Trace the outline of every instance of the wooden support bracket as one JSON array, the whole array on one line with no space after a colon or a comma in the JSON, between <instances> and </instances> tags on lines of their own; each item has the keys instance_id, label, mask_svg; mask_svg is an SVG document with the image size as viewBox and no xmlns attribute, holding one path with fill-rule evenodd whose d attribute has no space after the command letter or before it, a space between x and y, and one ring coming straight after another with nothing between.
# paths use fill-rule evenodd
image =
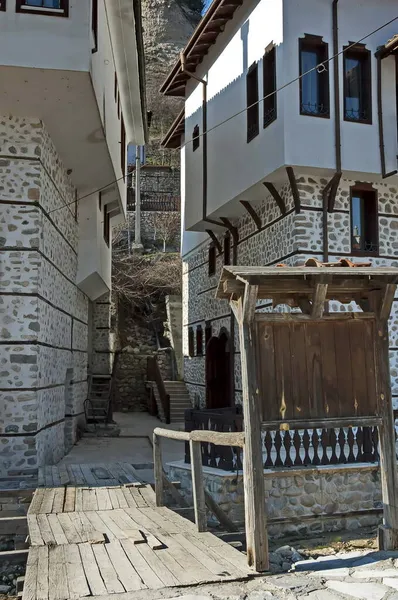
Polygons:
<instances>
[{"instance_id":1,"label":"wooden support bracket","mask_svg":"<svg viewBox=\"0 0 398 600\"><path fill-rule=\"evenodd\" d=\"M393 284L387 284L385 288L384 292L381 298L380 304L379 319L382 321L387 321L390 315L391 310L395 295L397 285Z\"/></svg>"},{"instance_id":2,"label":"wooden support bracket","mask_svg":"<svg viewBox=\"0 0 398 600\"><path fill-rule=\"evenodd\" d=\"M262 224L261 218L260 217L250 203L250 202L243 200L239 201L251 217L255 224L258 230L261 230Z\"/></svg>"},{"instance_id":3,"label":"wooden support bracket","mask_svg":"<svg viewBox=\"0 0 398 600\"><path fill-rule=\"evenodd\" d=\"M213 231L209 229L206 229L206 232L210 237L217 249L220 254L222 251L222 247L217 237Z\"/></svg>"},{"instance_id":4,"label":"wooden support bracket","mask_svg":"<svg viewBox=\"0 0 398 600\"><path fill-rule=\"evenodd\" d=\"M272 183L268 182L263 182L264 187L265 186L272 196L277 204L281 213L281 215L285 215L286 213L286 207L284 199L281 196Z\"/></svg>"},{"instance_id":5,"label":"wooden support bracket","mask_svg":"<svg viewBox=\"0 0 398 600\"><path fill-rule=\"evenodd\" d=\"M301 203L300 196L293 168L291 167L286 167L286 171L288 176L289 181L293 197L295 209L296 214L299 214L301 209Z\"/></svg>"},{"instance_id":6,"label":"wooden support bracket","mask_svg":"<svg viewBox=\"0 0 398 600\"><path fill-rule=\"evenodd\" d=\"M312 318L317 319L321 318L323 314L324 310L324 304L325 304L328 287L328 284L317 283L315 287L313 296L311 314Z\"/></svg>"},{"instance_id":7,"label":"wooden support bracket","mask_svg":"<svg viewBox=\"0 0 398 600\"><path fill-rule=\"evenodd\" d=\"M230 232L234 242L234 244L237 244L239 240L239 236L238 229L233 225L232 224L228 218L224 217L220 217L221 222L222 221L224 225Z\"/></svg>"},{"instance_id":8,"label":"wooden support bracket","mask_svg":"<svg viewBox=\"0 0 398 600\"><path fill-rule=\"evenodd\" d=\"M331 213L334 211L335 203L337 192L342 175L342 173L340 172L336 172L331 181L330 192L329 190L328 207L328 212Z\"/></svg>"}]
</instances>

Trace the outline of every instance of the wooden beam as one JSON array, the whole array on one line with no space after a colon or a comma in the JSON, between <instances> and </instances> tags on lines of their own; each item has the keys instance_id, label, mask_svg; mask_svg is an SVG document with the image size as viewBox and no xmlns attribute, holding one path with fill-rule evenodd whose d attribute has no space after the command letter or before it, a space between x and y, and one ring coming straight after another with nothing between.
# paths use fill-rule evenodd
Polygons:
<instances>
[{"instance_id":1,"label":"wooden beam","mask_svg":"<svg viewBox=\"0 0 398 600\"><path fill-rule=\"evenodd\" d=\"M163 483L164 489L169 492L175 502L185 509L193 510L185 499L175 486L174 482L170 482L165 473L163 471Z\"/></svg>"},{"instance_id":2,"label":"wooden beam","mask_svg":"<svg viewBox=\"0 0 398 600\"><path fill-rule=\"evenodd\" d=\"M286 171L288 176L289 181L293 197L295 209L296 214L299 214L301 209L301 205L300 196L293 168L291 167L286 167Z\"/></svg>"},{"instance_id":3,"label":"wooden beam","mask_svg":"<svg viewBox=\"0 0 398 600\"><path fill-rule=\"evenodd\" d=\"M390 314L396 291L397 286L394 284L387 284L385 288L384 292L381 297L379 317L380 321L388 321Z\"/></svg>"},{"instance_id":4,"label":"wooden beam","mask_svg":"<svg viewBox=\"0 0 398 600\"><path fill-rule=\"evenodd\" d=\"M207 530L207 522L204 483L203 480L202 453L201 448L201 443L190 440L189 444L190 446L191 471L192 475L192 485L194 506L195 518L195 522L197 526L198 532L203 532Z\"/></svg>"},{"instance_id":5,"label":"wooden beam","mask_svg":"<svg viewBox=\"0 0 398 600\"><path fill-rule=\"evenodd\" d=\"M364 427L377 426L382 423L382 417L370 416L361 417L355 416L353 417L327 418L323 419L293 419L286 421L277 420L262 422L261 427L263 431L270 430L272 431L277 430L312 429L320 428L331 429L343 427Z\"/></svg>"},{"instance_id":6,"label":"wooden beam","mask_svg":"<svg viewBox=\"0 0 398 600\"><path fill-rule=\"evenodd\" d=\"M160 507L164 506L164 502L163 471L162 456L161 447L161 439L154 431L153 436L153 445L154 467L155 490L156 498L156 506Z\"/></svg>"},{"instance_id":7,"label":"wooden beam","mask_svg":"<svg viewBox=\"0 0 398 600\"><path fill-rule=\"evenodd\" d=\"M229 219L225 217L220 217L220 219L225 226L231 234L235 245L236 244L237 244L239 240L239 235L237 227L233 226Z\"/></svg>"},{"instance_id":8,"label":"wooden beam","mask_svg":"<svg viewBox=\"0 0 398 600\"><path fill-rule=\"evenodd\" d=\"M317 283L315 287L313 295L311 316L315 319L320 319L323 315L327 292L328 288L328 284Z\"/></svg>"},{"instance_id":9,"label":"wooden beam","mask_svg":"<svg viewBox=\"0 0 398 600\"><path fill-rule=\"evenodd\" d=\"M222 432L203 430L197 430L190 432L190 441L196 442L200 442L211 443L221 446L231 446L243 448L244 446L244 432L232 432L230 433L226 432Z\"/></svg>"},{"instance_id":10,"label":"wooden beam","mask_svg":"<svg viewBox=\"0 0 398 600\"><path fill-rule=\"evenodd\" d=\"M262 222L260 217L250 203L250 202L243 200L239 201L251 217L255 224L258 230L261 230L262 226Z\"/></svg>"},{"instance_id":11,"label":"wooden beam","mask_svg":"<svg viewBox=\"0 0 398 600\"><path fill-rule=\"evenodd\" d=\"M222 526L226 528L229 532L237 532L238 528L229 518L225 513L219 506L208 492L204 491L206 505L209 509L216 517Z\"/></svg>"},{"instance_id":12,"label":"wooden beam","mask_svg":"<svg viewBox=\"0 0 398 600\"><path fill-rule=\"evenodd\" d=\"M379 545L381 550L393 550L398 549L398 500L397 496L398 482L395 441L395 431L392 405L389 360L388 320L378 320L374 336L375 345L376 380L378 400L378 410L383 422L379 427L380 471L383 508L383 526L379 531Z\"/></svg>"},{"instance_id":13,"label":"wooden beam","mask_svg":"<svg viewBox=\"0 0 398 600\"><path fill-rule=\"evenodd\" d=\"M217 249L220 254L222 251L222 247L217 237L212 230L206 229L206 232L210 237Z\"/></svg>"},{"instance_id":14,"label":"wooden beam","mask_svg":"<svg viewBox=\"0 0 398 600\"><path fill-rule=\"evenodd\" d=\"M265 506L265 497L261 431L260 424L261 420L255 356L256 340L256 329L254 321L257 292L257 286L246 285L244 297L238 300L237 309L239 329L242 377L243 407L245 442L245 449L243 456L244 489L245 507L245 521L248 564L254 567L257 572L267 571L269 567L267 524Z\"/></svg>"},{"instance_id":15,"label":"wooden beam","mask_svg":"<svg viewBox=\"0 0 398 600\"><path fill-rule=\"evenodd\" d=\"M328 202L328 213L332 213L334 209L337 192L342 175L342 174L343 173L339 172L333 176L330 188Z\"/></svg>"},{"instance_id":16,"label":"wooden beam","mask_svg":"<svg viewBox=\"0 0 398 600\"><path fill-rule=\"evenodd\" d=\"M27 516L19 516L17 517L8 517L0 518L0 535L27 535L28 533Z\"/></svg>"},{"instance_id":17,"label":"wooden beam","mask_svg":"<svg viewBox=\"0 0 398 600\"><path fill-rule=\"evenodd\" d=\"M263 184L268 190L274 199L277 204L282 215L286 214L286 205L284 200L274 186L275 185L269 182L263 182Z\"/></svg>"},{"instance_id":18,"label":"wooden beam","mask_svg":"<svg viewBox=\"0 0 398 600\"><path fill-rule=\"evenodd\" d=\"M255 317L256 321L277 322L282 322L307 321L315 318L311 314L295 313L270 313L266 312L264 313L256 313ZM375 313L366 313L357 311L359 312L338 312L325 314L321 317L323 321L336 321L359 320L375 319Z\"/></svg>"}]
</instances>

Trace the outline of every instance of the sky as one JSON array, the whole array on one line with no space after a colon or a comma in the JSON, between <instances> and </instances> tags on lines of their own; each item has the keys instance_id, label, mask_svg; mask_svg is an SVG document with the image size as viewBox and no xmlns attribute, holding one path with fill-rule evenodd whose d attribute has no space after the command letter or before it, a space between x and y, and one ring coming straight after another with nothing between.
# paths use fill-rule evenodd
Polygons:
<instances>
[{"instance_id":1,"label":"sky","mask_svg":"<svg viewBox=\"0 0 398 600\"><path fill-rule=\"evenodd\" d=\"M213 0L205 0L205 3L204 8L202 14L206 14L205 13L210 5L212 1Z\"/></svg>"}]
</instances>

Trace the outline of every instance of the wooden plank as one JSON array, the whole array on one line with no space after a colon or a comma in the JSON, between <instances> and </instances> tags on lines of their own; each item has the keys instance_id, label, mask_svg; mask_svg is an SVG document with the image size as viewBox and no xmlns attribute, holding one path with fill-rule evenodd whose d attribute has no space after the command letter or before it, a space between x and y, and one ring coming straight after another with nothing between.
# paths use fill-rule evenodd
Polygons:
<instances>
[{"instance_id":1,"label":"wooden plank","mask_svg":"<svg viewBox=\"0 0 398 600\"><path fill-rule=\"evenodd\" d=\"M346 323L342 322L341 323L335 322L334 330L335 344L336 376L336 385L338 392L338 400L339 404L338 409L339 416L344 417L349 417L353 415L352 406L352 400L353 396L352 387L352 378L351 373L352 363L350 347L349 331ZM371 346L373 349L373 341Z\"/></svg>"},{"instance_id":2,"label":"wooden plank","mask_svg":"<svg viewBox=\"0 0 398 600\"><path fill-rule=\"evenodd\" d=\"M45 489L43 488L38 488L34 493L33 497L28 510L28 514L38 514L40 511L41 506L43 499L45 491Z\"/></svg>"},{"instance_id":3,"label":"wooden plank","mask_svg":"<svg viewBox=\"0 0 398 600\"><path fill-rule=\"evenodd\" d=\"M151 509L139 509L129 508L124 510L132 519L141 530L150 531L166 531L166 528L161 527L166 521L166 519L161 519L162 525L157 524L151 519L149 515L144 514L142 511L145 510L151 511ZM173 532L177 532L178 530L176 526L173 526ZM170 527L173 524L169 523Z\"/></svg>"},{"instance_id":4,"label":"wooden plank","mask_svg":"<svg viewBox=\"0 0 398 600\"><path fill-rule=\"evenodd\" d=\"M136 489L138 489L139 493L148 506L156 506L156 494L152 488L153 487L149 484L146 485Z\"/></svg>"},{"instance_id":5,"label":"wooden plank","mask_svg":"<svg viewBox=\"0 0 398 600\"><path fill-rule=\"evenodd\" d=\"M37 581L38 567L38 547L32 547L29 551L24 585L23 596L22 595L23 600L35 600L36 596Z\"/></svg>"},{"instance_id":6,"label":"wooden plank","mask_svg":"<svg viewBox=\"0 0 398 600\"><path fill-rule=\"evenodd\" d=\"M138 508L144 508L148 507L148 505L146 501L142 496L140 493L139 489L136 487L129 487L130 494L131 494Z\"/></svg>"},{"instance_id":7,"label":"wooden plank","mask_svg":"<svg viewBox=\"0 0 398 600\"><path fill-rule=\"evenodd\" d=\"M162 581L164 586L178 586L181 582L173 573L175 572L171 570L161 561L160 554L164 554L168 551L162 552L156 552L151 549L147 544L140 544L136 546L137 550L151 567L153 571L157 574L158 578ZM178 568L180 566L176 563Z\"/></svg>"},{"instance_id":8,"label":"wooden plank","mask_svg":"<svg viewBox=\"0 0 398 600\"><path fill-rule=\"evenodd\" d=\"M59 487L63 484L61 484L61 480L58 468L58 466L53 465L52 468L52 478L55 486Z\"/></svg>"},{"instance_id":9,"label":"wooden plank","mask_svg":"<svg viewBox=\"0 0 398 600\"><path fill-rule=\"evenodd\" d=\"M308 415L305 410L302 418L323 418L324 415L322 411L323 401L322 369L321 360L320 334L317 325L312 323L305 324L305 333L307 352L307 367L308 389Z\"/></svg>"},{"instance_id":10,"label":"wooden plank","mask_svg":"<svg viewBox=\"0 0 398 600\"><path fill-rule=\"evenodd\" d=\"M116 509L108 512L109 517L115 524L123 533L123 535L117 535L118 539L122 539L127 538L133 541L133 543L144 543L145 540L139 528L135 526L131 518L125 513L123 509Z\"/></svg>"},{"instance_id":11,"label":"wooden plank","mask_svg":"<svg viewBox=\"0 0 398 600\"><path fill-rule=\"evenodd\" d=\"M48 554L49 552L48 546L39 546L38 549L38 573L37 582L36 593L35 600L48 600L49 594L49 558Z\"/></svg>"},{"instance_id":12,"label":"wooden plank","mask_svg":"<svg viewBox=\"0 0 398 600\"><path fill-rule=\"evenodd\" d=\"M69 592L65 561L64 546L54 546L49 548L49 600L64 600L69 598Z\"/></svg>"},{"instance_id":13,"label":"wooden plank","mask_svg":"<svg viewBox=\"0 0 398 600\"><path fill-rule=\"evenodd\" d=\"M119 483L120 484L124 484L129 483L130 479L125 472L121 464L119 463L115 463L114 466L113 471L116 476Z\"/></svg>"},{"instance_id":14,"label":"wooden plank","mask_svg":"<svg viewBox=\"0 0 398 600\"><path fill-rule=\"evenodd\" d=\"M53 504L54 503L55 491L54 489L47 489L47 487L44 491L44 494L42 502L40 509L40 513L44 514L48 514L52 512Z\"/></svg>"},{"instance_id":15,"label":"wooden plank","mask_svg":"<svg viewBox=\"0 0 398 600\"><path fill-rule=\"evenodd\" d=\"M122 491L127 503L127 507L133 508L137 508L137 505L129 489L123 486Z\"/></svg>"},{"instance_id":16,"label":"wooden plank","mask_svg":"<svg viewBox=\"0 0 398 600\"><path fill-rule=\"evenodd\" d=\"M165 544L158 538L152 533L145 531L144 532L145 537L148 545L152 550L160 550L164 548Z\"/></svg>"},{"instance_id":17,"label":"wooden plank","mask_svg":"<svg viewBox=\"0 0 398 600\"><path fill-rule=\"evenodd\" d=\"M139 508L139 512L150 520L151 524L149 526L146 530L150 531L154 526L162 530L167 533L177 533L182 531L182 527L171 521L166 517L163 513L159 512L159 509L155 510L151 508ZM130 511L135 509L126 509L126 511Z\"/></svg>"},{"instance_id":18,"label":"wooden plank","mask_svg":"<svg viewBox=\"0 0 398 600\"><path fill-rule=\"evenodd\" d=\"M44 468L45 482L46 488L50 488L54 487L54 483L52 475L52 466L50 465L46 465Z\"/></svg>"},{"instance_id":19,"label":"wooden plank","mask_svg":"<svg viewBox=\"0 0 398 600\"><path fill-rule=\"evenodd\" d=\"M117 573L112 564L104 545L94 545L92 548L103 580L108 593L110 594L119 593L123 593L125 590L123 586L118 577Z\"/></svg>"},{"instance_id":20,"label":"wooden plank","mask_svg":"<svg viewBox=\"0 0 398 600\"><path fill-rule=\"evenodd\" d=\"M156 500L156 506L160 507L164 505L163 471L162 455L161 444L161 440L160 436L156 434L156 428L153 434L153 447L154 469L155 486Z\"/></svg>"},{"instance_id":21,"label":"wooden plank","mask_svg":"<svg viewBox=\"0 0 398 600\"><path fill-rule=\"evenodd\" d=\"M381 302L380 309L379 318L381 322L387 321L390 315L393 301L395 296L397 285L395 284L387 284L381 298Z\"/></svg>"},{"instance_id":22,"label":"wooden plank","mask_svg":"<svg viewBox=\"0 0 398 600\"><path fill-rule=\"evenodd\" d=\"M230 532L234 532L238 531L238 527L231 520L207 491L204 491L206 505L209 509L216 517L221 525ZM206 529L202 529L201 531L206 531Z\"/></svg>"},{"instance_id":23,"label":"wooden plank","mask_svg":"<svg viewBox=\"0 0 398 600\"><path fill-rule=\"evenodd\" d=\"M38 486L41 487L45 487L45 474L44 467L40 467L38 470Z\"/></svg>"},{"instance_id":24,"label":"wooden plank","mask_svg":"<svg viewBox=\"0 0 398 600\"><path fill-rule=\"evenodd\" d=\"M185 535L185 538L209 557L213 559L217 564L228 572L239 577L242 576L247 576L248 573L252 573L248 567L245 555L238 551L228 544L223 542L213 534L206 534L212 538L210 541L213 545L209 545L208 540L205 541L199 534L193 535L189 533Z\"/></svg>"},{"instance_id":25,"label":"wooden plank","mask_svg":"<svg viewBox=\"0 0 398 600\"><path fill-rule=\"evenodd\" d=\"M325 303L327 295L328 286L327 284L317 283L315 286L312 301L312 306L311 315L313 319L320 319L323 315Z\"/></svg>"},{"instance_id":26,"label":"wooden plank","mask_svg":"<svg viewBox=\"0 0 398 600\"><path fill-rule=\"evenodd\" d=\"M82 489L83 505L83 511L94 511L98 510L98 506L97 502L96 493L95 489L91 488L87 488L89 489Z\"/></svg>"},{"instance_id":27,"label":"wooden plank","mask_svg":"<svg viewBox=\"0 0 398 600\"><path fill-rule=\"evenodd\" d=\"M43 540L44 544L49 545L55 545L56 541L48 520L48 515L44 514L38 514L37 517L38 525L40 529L40 533Z\"/></svg>"},{"instance_id":28,"label":"wooden plank","mask_svg":"<svg viewBox=\"0 0 398 600\"><path fill-rule=\"evenodd\" d=\"M213 551L212 556L209 555L208 548L204 547L204 549L200 548L183 534L177 534L175 538L183 548L195 558L207 569L212 573L220 577L224 577L228 575L231 577L236 576L237 567L230 564L226 574L224 564L226 563L220 564L220 556L215 559Z\"/></svg>"},{"instance_id":29,"label":"wooden plank","mask_svg":"<svg viewBox=\"0 0 398 600\"><path fill-rule=\"evenodd\" d=\"M64 507L64 512L74 512L75 510L75 504L76 488L72 487L67 487L66 489Z\"/></svg>"},{"instance_id":30,"label":"wooden plank","mask_svg":"<svg viewBox=\"0 0 398 600\"><path fill-rule=\"evenodd\" d=\"M75 511L78 512L82 512L83 510L83 492L82 488L78 487L76 488L75 489Z\"/></svg>"},{"instance_id":31,"label":"wooden plank","mask_svg":"<svg viewBox=\"0 0 398 600\"><path fill-rule=\"evenodd\" d=\"M303 417L303 408L308 406L308 379L305 328L302 323L293 323L290 330L291 368L292 388L293 414L295 419Z\"/></svg>"},{"instance_id":32,"label":"wooden plank","mask_svg":"<svg viewBox=\"0 0 398 600\"><path fill-rule=\"evenodd\" d=\"M97 480L92 471L89 464L81 464L80 467L81 470L85 480L85 483L90 486L94 485L95 487L97 484Z\"/></svg>"},{"instance_id":33,"label":"wooden plank","mask_svg":"<svg viewBox=\"0 0 398 600\"><path fill-rule=\"evenodd\" d=\"M77 528L74 521L72 521L70 514L66 513L58 514L58 520L61 526L69 544L78 544L85 540L83 540L80 534L81 528Z\"/></svg>"},{"instance_id":34,"label":"wooden plank","mask_svg":"<svg viewBox=\"0 0 398 600\"><path fill-rule=\"evenodd\" d=\"M76 464L72 464L74 465L69 465L69 470L71 474L71 478L74 484L79 485L84 485L85 483L85 478L81 469L80 465Z\"/></svg>"},{"instance_id":35,"label":"wooden plank","mask_svg":"<svg viewBox=\"0 0 398 600\"><path fill-rule=\"evenodd\" d=\"M143 584L140 577L128 559L119 541L116 540L105 545L105 548L112 563L118 575L119 580L121 581L126 591L133 591L141 589L145 589L146 586Z\"/></svg>"},{"instance_id":36,"label":"wooden plank","mask_svg":"<svg viewBox=\"0 0 398 600\"><path fill-rule=\"evenodd\" d=\"M92 596L106 595L107 591L100 573L95 557L92 546L88 543L78 544L78 547L83 566L84 571Z\"/></svg>"},{"instance_id":37,"label":"wooden plank","mask_svg":"<svg viewBox=\"0 0 398 600\"><path fill-rule=\"evenodd\" d=\"M128 558L147 588L152 589L160 589L164 587L162 580L157 575L155 570L151 568L151 567L143 557L131 540L122 540L121 543L125 553Z\"/></svg>"},{"instance_id":38,"label":"wooden plank","mask_svg":"<svg viewBox=\"0 0 398 600\"><path fill-rule=\"evenodd\" d=\"M52 531L57 545L62 545L68 543L67 539L60 523L58 519L58 515L54 514L47 515L49 525L50 525Z\"/></svg>"},{"instance_id":39,"label":"wooden plank","mask_svg":"<svg viewBox=\"0 0 398 600\"><path fill-rule=\"evenodd\" d=\"M191 469L192 475L192 483L195 518L196 525L199 532L206 531L207 529L207 519L206 508L205 493L203 475L202 458L201 443L190 440L189 444L190 446Z\"/></svg>"},{"instance_id":40,"label":"wooden plank","mask_svg":"<svg viewBox=\"0 0 398 600\"><path fill-rule=\"evenodd\" d=\"M160 428L155 428L154 431L154 435L164 437L171 439L183 441L189 441L190 437L189 436L189 432L177 431Z\"/></svg>"},{"instance_id":41,"label":"wooden plank","mask_svg":"<svg viewBox=\"0 0 398 600\"><path fill-rule=\"evenodd\" d=\"M323 414L327 417L331 418L340 416L339 409L339 390L336 386L337 377L336 352L344 352L344 349L336 349L334 332L335 330L335 323L330 322L319 325L321 353L322 374L323 388Z\"/></svg>"},{"instance_id":42,"label":"wooden plank","mask_svg":"<svg viewBox=\"0 0 398 600\"><path fill-rule=\"evenodd\" d=\"M91 524L93 529L94 530L103 534L111 541L118 538L109 528L99 516L105 511L97 512L90 512L92 511L85 513L85 515Z\"/></svg>"},{"instance_id":43,"label":"wooden plank","mask_svg":"<svg viewBox=\"0 0 398 600\"><path fill-rule=\"evenodd\" d=\"M275 352L273 330L273 326L266 323L256 322L257 332L256 340L257 346L256 358L259 360L258 368L260 390L261 412L261 417L263 421L274 418L277 413L276 374L275 373Z\"/></svg>"},{"instance_id":44,"label":"wooden plank","mask_svg":"<svg viewBox=\"0 0 398 600\"><path fill-rule=\"evenodd\" d=\"M351 322L348 326L349 328L351 360L351 371L353 394L351 404L351 415L368 415L368 406L371 402L368 394L366 377L360 365L365 365L366 360L365 356L363 330L362 323Z\"/></svg>"},{"instance_id":45,"label":"wooden plank","mask_svg":"<svg viewBox=\"0 0 398 600\"><path fill-rule=\"evenodd\" d=\"M108 489L104 488L96 488L95 492L96 494L97 500L98 510L110 510L112 507L112 503L110 498Z\"/></svg>"},{"instance_id":46,"label":"wooden plank","mask_svg":"<svg viewBox=\"0 0 398 600\"><path fill-rule=\"evenodd\" d=\"M363 322L364 354L365 352L365 367L364 374L366 378L366 384L368 392L368 414L378 414L377 405L377 398L376 379L375 370L374 347L373 341L376 329L374 321Z\"/></svg>"},{"instance_id":47,"label":"wooden plank","mask_svg":"<svg viewBox=\"0 0 398 600\"><path fill-rule=\"evenodd\" d=\"M115 509L120 508L119 503L119 499L116 493L116 492L115 488L109 488L109 494L112 505L113 508Z\"/></svg>"},{"instance_id":48,"label":"wooden plank","mask_svg":"<svg viewBox=\"0 0 398 600\"><path fill-rule=\"evenodd\" d=\"M290 337L289 331L290 325L282 323L274 326L275 367L276 383L277 407L278 412L274 416L274 418L288 419L293 417L294 413L293 406L293 401L291 373L291 360Z\"/></svg>"},{"instance_id":49,"label":"wooden plank","mask_svg":"<svg viewBox=\"0 0 398 600\"><path fill-rule=\"evenodd\" d=\"M30 545L33 546L39 546L44 544L44 542L40 530L37 520L37 515L33 514L28 514L27 518L28 522L29 531Z\"/></svg>"},{"instance_id":50,"label":"wooden plank","mask_svg":"<svg viewBox=\"0 0 398 600\"><path fill-rule=\"evenodd\" d=\"M58 513L63 512L65 493L65 488L61 487L55 489L54 500L53 504L52 513Z\"/></svg>"},{"instance_id":51,"label":"wooden plank","mask_svg":"<svg viewBox=\"0 0 398 600\"><path fill-rule=\"evenodd\" d=\"M138 474L131 464L124 462L120 463L129 478L130 483L131 482L138 482L139 478Z\"/></svg>"},{"instance_id":52,"label":"wooden plank","mask_svg":"<svg viewBox=\"0 0 398 600\"><path fill-rule=\"evenodd\" d=\"M99 517L103 522L108 529L112 532L116 539L124 539L128 536L124 533L123 527L121 527L113 520L112 515L114 511L102 511L97 513Z\"/></svg>"},{"instance_id":53,"label":"wooden plank","mask_svg":"<svg viewBox=\"0 0 398 600\"><path fill-rule=\"evenodd\" d=\"M243 457L246 538L247 544L247 557L249 565L254 567L259 572L268 570L268 545L263 466L261 435L260 425L261 421L258 398L258 389L255 356L256 340L256 333L253 321L258 290L256 286L246 286L244 302L239 301L237 311L241 357L244 426L245 438L245 450Z\"/></svg>"},{"instance_id":54,"label":"wooden plank","mask_svg":"<svg viewBox=\"0 0 398 600\"><path fill-rule=\"evenodd\" d=\"M180 545L175 536L165 536L165 543L167 550L158 552L160 554L167 551L178 563L186 569L191 580L193 582L199 583L214 580L214 575L203 565L188 551Z\"/></svg>"},{"instance_id":55,"label":"wooden plank","mask_svg":"<svg viewBox=\"0 0 398 600\"><path fill-rule=\"evenodd\" d=\"M115 488L115 490L114 491L117 497L119 505L119 508L128 508L129 505L125 497L122 489L120 488Z\"/></svg>"},{"instance_id":56,"label":"wooden plank","mask_svg":"<svg viewBox=\"0 0 398 600\"><path fill-rule=\"evenodd\" d=\"M69 588L69 599L74 600L82 597L86 597L90 595L90 589L87 582L78 546L75 544L70 544L64 547L65 565ZM94 546L94 548L98 548L102 546Z\"/></svg>"},{"instance_id":57,"label":"wooden plank","mask_svg":"<svg viewBox=\"0 0 398 600\"><path fill-rule=\"evenodd\" d=\"M60 478L60 483L61 485L65 485L69 484L70 480L70 478L66 465L62 464L58 465L58 466Z\"/></svg>"}]
</instances>

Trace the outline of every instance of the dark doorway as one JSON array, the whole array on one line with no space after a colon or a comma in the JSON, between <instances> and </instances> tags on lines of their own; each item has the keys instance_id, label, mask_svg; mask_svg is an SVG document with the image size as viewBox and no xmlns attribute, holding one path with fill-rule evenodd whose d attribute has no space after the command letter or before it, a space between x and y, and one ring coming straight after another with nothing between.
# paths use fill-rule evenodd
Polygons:
<instances>
[{"instance_id":1,"label":"dark doorway","mask_svg":"<svg viewBox=\"0 0 398 600\"><path fill-rule=\"evenodd\" d=\"M206 348L206 409L217 409L231 407L231 392L230 350L229 335L223 330L218 337L211 337Z\"/></svg>"}]
</instances>

